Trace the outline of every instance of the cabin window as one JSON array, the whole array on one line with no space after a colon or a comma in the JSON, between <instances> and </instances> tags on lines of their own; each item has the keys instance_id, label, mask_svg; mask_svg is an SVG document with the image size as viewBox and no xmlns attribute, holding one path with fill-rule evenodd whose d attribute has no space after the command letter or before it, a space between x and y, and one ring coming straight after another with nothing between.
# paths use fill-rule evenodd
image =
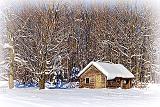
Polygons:
<instances>
[{"instance_id":1,"label":"cabin window","mask_svg":"<svg viewBox=\"0 0 160 107\"><path fill-rule=\"evenodd\" d=\"M90 79L88 78L86 78L85 81L85 83L89 83Z\"/></svg>"},{"instance_id":2,"label":"cabin window","mask_svg":"<svg viewBox=\"0 0 160 107\"><path fill-rule=\"evenodd\" d=\"M129 80L123 80L124 85L125 84L128 84L129 82Z\"/></svg>"},{"instance_id":3,"label":"cabin window","mask_svg":"<svg viewBox=\"0 0 160 107\"><path fill-rule=\"evenodd\" d=\"M123 83L126 84L126 80L123 80Z\"/></svg>"}]
</instances>

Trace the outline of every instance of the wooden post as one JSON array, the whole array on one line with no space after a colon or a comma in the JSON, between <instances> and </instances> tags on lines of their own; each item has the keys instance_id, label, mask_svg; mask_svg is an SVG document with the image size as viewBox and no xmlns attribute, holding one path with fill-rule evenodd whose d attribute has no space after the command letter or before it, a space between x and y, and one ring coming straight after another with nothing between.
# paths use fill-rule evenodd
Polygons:
<instances>
[{"instance_id":1,"label":"wooden post","mask_svg":"<svg viewBox=\"0 0 160 107\"><path fill-rule=\"evenodd\" d=\"M107 77L105 75L105 88L107 88Z\"/></svg>"},{"instance_id":2,"label":"wooden post","mask_svg":"<svg viewBox=\"0 0 160 107\"><path fill-rule=\"evenodd\" d=\"M123 88L123 78L121 81L121 88Z\"/></svg>"},{"instance_id":3,"label":"wooden post","mask_svg":"<svg viewBox=\"0 0 160 107\"><path fill-rule=\"evenodd\" d=\"M131 79L129 79L128 88L131 88Z\"/></svg>"}]
</instances>

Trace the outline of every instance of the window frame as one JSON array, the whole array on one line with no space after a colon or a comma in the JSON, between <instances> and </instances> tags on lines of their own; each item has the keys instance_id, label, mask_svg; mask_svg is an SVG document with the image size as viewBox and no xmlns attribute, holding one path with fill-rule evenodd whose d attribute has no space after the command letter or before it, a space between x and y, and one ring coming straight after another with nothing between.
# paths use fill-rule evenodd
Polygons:
<instances>
[{"instance_id":1,"label":"window frame","mask_svg":"<svg viewBox=\"0 0 160 107\"><path fill-rule=\"evenodd\" d=\"M87 77L85 79L85 84L89 84L90 83L90 79L91 78ZM87 81L87 79L88 79L88 80Z\"/></svg>"}]
</instances>

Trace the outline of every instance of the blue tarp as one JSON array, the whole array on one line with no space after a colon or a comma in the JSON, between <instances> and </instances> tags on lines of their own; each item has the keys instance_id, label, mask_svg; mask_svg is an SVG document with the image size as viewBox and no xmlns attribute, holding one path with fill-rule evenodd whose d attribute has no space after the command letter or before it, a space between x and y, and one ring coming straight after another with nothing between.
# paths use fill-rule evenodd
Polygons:
<instances>
[{"instance_id":1,"label":"blue tarp","mask_svg":"<svg viewBox=\"0 0 160 107\"><path fill-rule=\"evenodd\" d=\"M16 88L25 88L34 87L38 87L38 83L25 83L25 84L18 82L16 82L15 85Z\"/></svg>"},{"instance_id":2,"label":"blue tarp","mask_svg":"<svg viewBox=\"0 0 160 107\"><path fill-rule=\"evenodd\" d=\"M47 86L45 86L49 89L66 89L66 87L62 87L65 85L63 84L67 84L59 81L55 84L48 82L47 81Z\"/></svg>"}]
</instances>

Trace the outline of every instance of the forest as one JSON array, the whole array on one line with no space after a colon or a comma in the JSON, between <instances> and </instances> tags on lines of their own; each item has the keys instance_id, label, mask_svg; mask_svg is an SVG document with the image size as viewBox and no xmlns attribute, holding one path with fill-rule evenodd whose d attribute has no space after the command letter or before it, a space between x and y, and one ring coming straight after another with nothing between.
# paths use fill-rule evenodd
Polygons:
<instances>
[{"instance_id":1,"label":"forest","mask_svg":"<svg viewBox=\"0 0 160 107\"><path fill-rule=\"evenodd\" d=\"M16 79L19 83L39 82L44 83L46 79L54 83L61 81L66 82L77 81L77 73L87 65L90 61L99 61L117 64L122 64L135 75L135 83L145 83L156 82L156 72L157 68L155 68L155 50L154 45L155 36L154 32L156 24L151 10L148 6L136 6L138 5L124 3L119 5L111 5L106 3L102 5L87 5L82 4L72 5L66 3L62 4L53 2L54 3L40 3L36 5L24 4L22 7L5 10L6 32L7 37L5 41L10 45L4 49L5 56L5 60L8 61L10 69L8 70L10 78Z\"/></svg>"}]
</instances>

